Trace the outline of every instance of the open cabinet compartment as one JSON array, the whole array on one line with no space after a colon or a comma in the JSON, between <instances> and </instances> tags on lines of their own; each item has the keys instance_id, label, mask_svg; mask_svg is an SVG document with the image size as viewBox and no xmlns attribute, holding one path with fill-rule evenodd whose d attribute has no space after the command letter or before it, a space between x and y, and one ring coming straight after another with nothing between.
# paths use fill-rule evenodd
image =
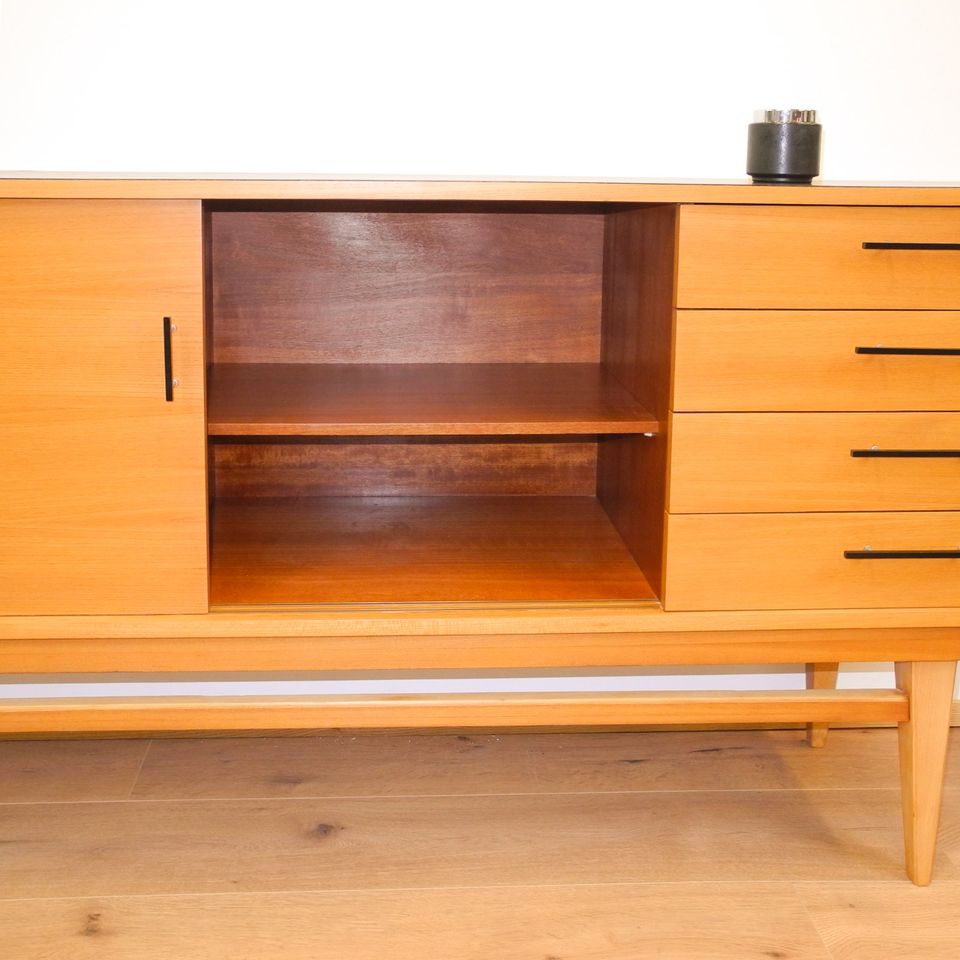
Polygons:
<instances>
[{"instance_id":1,"label":"open cabinet compartment","mask_svg":"<svg viewBox=\"0 0 960 960\"><path fill-rule=\"evenodd\" d=\"M211 477L211 603L215 605L454 601L654 601L660 595L675 242L675 208L555 204L411 203L209 203L205 210L207 290L208 423Z\"/></svg>"}]
</instances>

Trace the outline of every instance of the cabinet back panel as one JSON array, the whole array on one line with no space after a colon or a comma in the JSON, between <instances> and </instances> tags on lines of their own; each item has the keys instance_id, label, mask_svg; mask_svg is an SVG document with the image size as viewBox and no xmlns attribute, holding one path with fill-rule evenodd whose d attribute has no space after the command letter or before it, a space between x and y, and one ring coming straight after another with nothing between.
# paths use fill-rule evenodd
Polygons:
<instances>
[{"instance_id":1,"label":"cabinet back panel","mask_svg":"<svg viewBox=\"0 0 960 960\"><path fill-rule=\"evenodd\" d=\"M427 438L413 442L405 438L404 442L246 443L216 443L211 445L215 497L418 496L482 496L501 495L594 496L596 484L597 444L580 439L563 442L543 441L437 441Z\"/></svg>"},{"instance_id":2,"label":"cabinet back panel","mask_svg":"<svg viewBox=\"0 0 960 960\"><path fill-rule=\"evenodd\" d=\"M212 341L210 361L223 363L595 362L599 359L604 217L596 213L384 211L211 209L207 220Z\"/></svg>"}]
</instances>

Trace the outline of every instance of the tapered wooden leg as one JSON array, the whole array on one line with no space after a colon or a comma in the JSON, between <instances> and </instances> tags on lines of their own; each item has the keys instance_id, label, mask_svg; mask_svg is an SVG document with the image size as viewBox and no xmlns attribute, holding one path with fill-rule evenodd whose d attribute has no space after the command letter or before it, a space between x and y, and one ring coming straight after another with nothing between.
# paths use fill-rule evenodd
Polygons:
<instances>
[{"instance_id":1,"label":"tapered wooden leg","mask_svg":"<svg viewBox=\"0 0 960 960\"><path fill-rule=\"evenodd\" d=\"M943 779L956 670L956 661L944 662L904 662L895 664L897 684L909 697L910 719L899 724L899 745L903 818L907 874L917 885L926 886L931 880L942 797Z\"/></svg>"},{"instance_id":2,"label":"tapered wooden leg","mask_svg":"<svg viewBox=\"0 0 960 960\"><path fill-rule=\"evenodd\" d=\"M839 663L834 662L829 663L806 663L806 689L832 689L836 687ZM825 744L829 727L828 723L807 723L807 739L811 747L821 747Z\"/></svg>"}]
</instances>

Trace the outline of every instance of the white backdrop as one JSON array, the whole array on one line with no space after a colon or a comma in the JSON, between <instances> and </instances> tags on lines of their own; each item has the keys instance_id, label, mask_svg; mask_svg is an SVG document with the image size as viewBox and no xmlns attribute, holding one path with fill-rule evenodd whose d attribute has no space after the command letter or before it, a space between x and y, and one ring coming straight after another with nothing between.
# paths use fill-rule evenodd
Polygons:
<instances>
[{"instance_id":1,"label":"white backdrop","mask_svg":"<svg viewBox=\"0 0 960 960\"><path fill-rule=\"evenodd\" d=\"M828 180L958 180L960 133L955 110L960 94L960 5L954 0L804 0L794 3L718 0L535 2L494 0L297 2L293 0L3 0L0 27L0 169L127 171L286 171L628 176L715 178L744 176L745 126L755 109L767 106L807 106L821 111L825 132L823 174Z\"/></svg>"},{"instance_id":2,"label":"white backdrop","mask_svg":"<svg viewBox=\"0 0 960 960\"><path fill-rule=\"evenodd\" d=\"M0 0L0 170L174 172L295 172L719 178L743 178L746 128L756 108L792 106L817 109L824 125L823 177L830 180L960 181L960 57L960 4L953 0L809 0L791 4L742 0L568 3L491 0L302 2L297 0ZM549 687L796 686L803 682L795 669L676 677L654 670L642 678L569 677L549 682ZM275 678L257 685L124 685L121 692L257 692L328 689L328 682L299 680L293 687ZM94 685L5 684L0 696L104 693ZM880 667L844 672L846 685L887 683ZM507 686L547 687L547 682L512 680ZM448 678L431 682L448 688L465 684Z\"/></svg>"}]
</instances>

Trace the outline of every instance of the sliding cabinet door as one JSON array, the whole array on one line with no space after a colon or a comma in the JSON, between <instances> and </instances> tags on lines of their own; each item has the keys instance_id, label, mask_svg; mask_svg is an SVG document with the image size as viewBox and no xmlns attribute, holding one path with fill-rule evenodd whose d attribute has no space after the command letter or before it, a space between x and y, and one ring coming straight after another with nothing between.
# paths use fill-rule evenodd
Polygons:
<instances>
[{"instance_id":1,"label":"sliding cabinet door","mask_svg":"<svg viewBox=\"0 0 960 960\"><path fill-rule=\"evenodd\" d=\"M197 201L55 200L0 200L0 505L0 614L103 614L199 612L207 610L207 573L201 212Z\"/></svg>"}]
</instances>

